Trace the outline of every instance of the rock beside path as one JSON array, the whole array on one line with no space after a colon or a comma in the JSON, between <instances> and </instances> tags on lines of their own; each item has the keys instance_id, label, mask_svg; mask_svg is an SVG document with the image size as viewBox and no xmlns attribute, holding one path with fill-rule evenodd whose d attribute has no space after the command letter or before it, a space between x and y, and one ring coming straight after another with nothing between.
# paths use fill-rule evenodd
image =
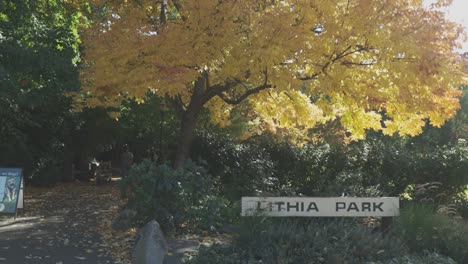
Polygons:
<instances>
[{"instance_id":1,"label":"rock beside path","mask_svg":"<svg viewBox=\"0 0 468 264\"><path fill-rule=\"evenodd\" d=\"M132 254L132 264L163 264L164 259L168 251L167 243L158 222L154 220L152 220L144 226L142 230L138 234Z\"/></svg>"}]
</instances>

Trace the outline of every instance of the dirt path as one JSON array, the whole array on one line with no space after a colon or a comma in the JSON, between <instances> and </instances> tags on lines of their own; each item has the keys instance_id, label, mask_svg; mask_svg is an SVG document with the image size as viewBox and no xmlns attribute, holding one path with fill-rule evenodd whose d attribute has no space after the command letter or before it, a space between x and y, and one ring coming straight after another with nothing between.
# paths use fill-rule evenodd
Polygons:
<instances>
[{"instance_id":1,"label":"dirt path","mask_svg":"<svg viewBox=\"0 0 468 264\"><path fill-rule=\"evenodd\" d=\"M137 230L133 228L126 231L116 231L112 229L112 222L118 215L123 202L120 198L120 193L117 183L114 181L106 185L96 186L93 182L83 183L77 182L65 184L60 184L52 188L38 188L26 186L24 201L25 210L21 212L15 221L11 215L0 215L0 263L19 264L131 264L131 250L134 244ZM186 258L196 252L201 244L221 243L228 239L194 235L185 237L168 236L169 252L165 259L164 264L178 264L182 262L178 258Z\"/></svg>"},{"instance_id":2,"label":"dirt path","mask_svg":"<svg viewBox=\"0 0 468 264\"><path fill-rule=\"evenodd\" d=\"M133 242L127 237L134 237L128 234L120 234L127 238L123 241L113 235L110 229L110 224L118 211L119 201L118 189L113 182L104 186L96 186L92 183L71 183L59 185L53 188L26 188L25 195L25 211L15 220L9 216L1 216L0 221L0 263L24 264L34 264L38 263L45 264L104 263L126 263L125 259L129 259L127 250L120 250Z\"/></svg>"}]
</instances>

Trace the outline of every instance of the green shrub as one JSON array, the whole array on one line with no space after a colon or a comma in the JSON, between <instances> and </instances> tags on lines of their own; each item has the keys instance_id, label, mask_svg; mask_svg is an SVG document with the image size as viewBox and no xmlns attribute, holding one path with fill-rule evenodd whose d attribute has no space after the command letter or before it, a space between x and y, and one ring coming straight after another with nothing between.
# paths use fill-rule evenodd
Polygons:
<instances>
[{"instance_id":1,"label":"green shrub","mask_svg":"<svg viewBox=\"0 0 468 264\"><path fill-rule=\"evenodd\" d=\"M330 219L277 219L254 217L243 220L239 235L232 246L227 248L218 246L211 249L202 249L192 263L276 263L287 264L306 263L310 264L319 263L363 263L367 261L375 261L387 259L405 252L401 242L392 237L372 232L368 228L347 219L342 220Z\"/></svg>"},{"instance_id":2,"label":"green shrub","mask_svg":"<svg viewBox=\"0 0 468 264\"><path fill-rule=\"evenodd\" d=\"M369 136L367 140L353 143L345 150L346 160L346 165L342 174L350 176L343 179L340 178L339 181L347 193L353 196L397 196L403 192L408 184L412 182L414 173L414 163L413 154L404 140L396 138L392 138L374 134Z\"/></svg>"},{"instance_id":3,"label":"green shrub","mask_svg":"<svg viewBox=\"0 0 468 264\"><path fill-rule=\"evenodd\" d=\"M264 136L248 142L240 142L229 136L211 132L201 131L194 143L192 157L209 161L208 170L214 176L215 182L223 195L232 201L236 201L242 196L255 195L259 193L266 193L278 195L340 196L344 193L351 196L399 196L411 185L438 182L437 194L441 195L436 199L439 205L453 204L460 192L464 190L468 181L468 144L463 140L442 146L432 145L428 146L405 138L395 138L376 133L370 133L366 140L339 147L328 144L309 144L299 147Z\"/></svg>"},{"instance_id":4,"label":"green shrub","mask_svg":"<svg viewBox=\"0 0 468 264\"><path fill-rule=\"evenodd\" d=\"M441 254L448 256L461 263L468 260L468 225L464 222L453 219L446 215L435 212L435 208L431 206L423 204L410 204L401 211L395 226L395 231L413 252L422 252L426 250L435 251Z\"/></svg>"},{"instance_id":5,"label":"green shrub","mask_svg":"<svg viewBox=\"0 0 468 264\"><path fill-rule=\"evenodd\" d=\"M426 253L422 255L411 255L399 257L394 258L390 260L376 262L366 263L367 264L457 264L454 260L445 256L443 256L433 252L434 253Z\"/></svg>"},{"instance_id":6,"label":"green shrub","mask_svg":"<svg viewBox=\"0 0 468 264\"><path fill-rule=\"evenodd\" d=\"M340 196L344 193L351 196L384 196L398 195L404 191L408 184L412 183L414 176L414 164L413 154L405 141L379 135L370 135L366 141L354 142L346 146L335 146L328 144L307 144L302 147L293 146L286 143L278 143L271 140L260 143L269 155L274 164L274 177L282 188L289 187L291 193L301 194L309 196Z\"/></svg>"},{"instance_id":7,"label":"green shrub","mask_svg":"<svg viewBox=\"0 0 468 264\"><path fill-rule=\"evenodd\" d=\"M302 147L303 148L285 143L280 143L269 140L264 140L261 144L269 154L274 165L274 176L277 188L276 192L282 195L294 195L298 194L310 196L317 196L340 195L343 193L342 185L335 183L338 176L343 170L345 165L346 159L342 149L326 144L308 144Z\"/></svg>"},{"instance_id":8,"label":"green shrub","mask_svg":"<svg viewBox=\"0 0 468 264\"><path fill-rule=\"evenodd\" d=\"M31 184L35 186L50 187L55 186L57 183L60 177L61 171L59 167L51 161L44 161L46 162L39 163L37 167L35 169L31 177Z\"/></svg>"},{"instance_id":9,"label":"green shrub","mask_svg":"<svg viewBox=\"0 0 468 264\"><path fill-rule=\"evenodd\" d=\"M152 219L157 220L164 229L168 230L186 225L190 228L208 228L224 222L220 220L225 210L228 206L225 200L216 197L216 193L214 189L211 177L204 167L198 165L192 161L188 161L184 164L183 168L175 171L169 165L165 164L159 165L149 160L145 160L139 164L132 167L127 178L123 179L120 184L124 198L128 199L128 207L137 211L136 223L141 225Z\"/></svg>"},{"instance_id":10,"label":"green shrub","mask_svg":"<svg viewBox=\"0 0 468 264\"><path fill-rule=\"evenodd\" d=\"M468 183L468 159L468 145L466 141L462 139L457 142L458 143L435 147L431 149L423 149L421 148L414 151L415 163L415 176L414 183L419 184L438 183L438 187L433 191L440 195L437 197L433 196L431 197L435 203L442 204L449 204L456 200L459 195L466 190L466 186Z\"/></svg>"},{"instance_id":11,"label":"green shrub","mask_svg":"<svg viewBox=\"0 0 468 264\"><path fill-rule=\"evenodd\" d=\"M193 260L188 263L193 264L253 264L255 263L272 264L267 262L261 261L258 259L245 259L239 251L232 247L228 247L216 244L210 247L201 246L197 256ZM305 259L301 262L293 263L296 264L331 263L354 263L377 264L458 264L453 259L433 252L434 253L427 253L420 255L411 255L396 257L388 260L364 262L355 262L348 260L344 260L344 262L332 262L333 260L328 261L322 260L309 260ZM277 262L272 263L287 263L280 260Z\"/></svg>"},{"instance_id":12,"label":"green shrub","mask_svg":"<svg viewBox=\"0 0 468 264\"><path fill-rule=\"evenodd\" d=\"M468 218L468 194L465 194L464 193L465 197L456 202L455 205L457 206L457 210L459 214L463 219L467 220Z\"/></svg>"},{"instance_id":13,"label":"green shrub","mask_svg":"<svg viewBox=\"0 0 468 264\"><path fill-rule=\"evenodd\" d=\"M232 137L207 131L198 131L192 147L192 157L195 159L201 159L209 161L207 167L210 173L214 178L217 186L222 194L231 201L237 201L243 196L251 196L261 192L267 192L272 190L274 185L273 172L273 163L263 148L256 143L246 144L238 142Z\"/></svg>"},{"instance_id":14,"label":"green shrub","mask_svg":"<svg viewBox=\"0 0 468 264\"><path fill-rule=\"evenodd\" d=\"M254 263L258 263L258 262L246 260L240 250L236 248L228 246L228 247L217 244L208 247L207 246L201 245L198 252L196 256L189 260L188 263L193 264L229 264Z\"/></svg>"}]
</instances>

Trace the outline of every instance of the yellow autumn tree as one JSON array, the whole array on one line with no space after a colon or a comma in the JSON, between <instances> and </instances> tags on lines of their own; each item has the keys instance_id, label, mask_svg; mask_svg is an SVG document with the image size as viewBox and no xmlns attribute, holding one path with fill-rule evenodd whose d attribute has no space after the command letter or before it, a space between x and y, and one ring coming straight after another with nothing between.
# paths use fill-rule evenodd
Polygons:
<instances>
[{"instance_id":1,"label":"yellow autumn tree","mask_svg":"<svg viewBox=\"0 0 468 264\"><path fill-rule=\"evenodd\" d=\"M278 134L292 141L300 142L308 138L312 127L333 120L337 120L353 140L364 138L366 130L381 130L386 134L415 135L421 132L426 120L439 127L459 109L457 86L462 82L460 68L453 53L463 29L457 24L449 21L436 8L451 1L441 1L430 7L424 7L421 0L212 0L157 0L119 1L105 1L105 19L99 20L84 35L84 59L87 64L82 73L85 95L78 97L77 101L85 100L87 106L115 106L125 99L143 100L148 91L166 98L181 116L180 138L175 165L179 166L188 154L199 114L204 107L210 110L212 121L221 126L228 125L232 110L238 108L248 109L251 127L246 135L267 131ZM95 0L94 5L100 5L101 1Z\"/></svg>"}]
</instances>

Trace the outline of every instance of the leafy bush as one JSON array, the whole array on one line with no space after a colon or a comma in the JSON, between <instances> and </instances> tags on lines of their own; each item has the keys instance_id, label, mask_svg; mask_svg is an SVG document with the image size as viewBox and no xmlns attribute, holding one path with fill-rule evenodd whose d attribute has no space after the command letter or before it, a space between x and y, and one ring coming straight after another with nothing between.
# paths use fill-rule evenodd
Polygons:
<instances>
[{"instance_id":1,"label":"leafy bush","mask_svg":"<svg viewBox=\"0 0 468 264\"><path fill-rule=\"evenodd\" d=\"M440 182L437 193L443 195L439 205L452 204L466 187L468 180L468 146L464 140L442 146L429 146L403 138L393 138L376 133L369 135L365 141L354 142L346 146L339 147L328 144L309 144L299 147L264 136L248 142L238 142L229 136L200 130L193 149L192 158L201 158L209 161L208 168L224 196L233 201L237 200L242 196L264 193L279 195L334 196L345 194L351 196L398 196L405 192L408 186L433 182Z\"/></svg>"},{"instance_id":2,"label":"leafy bush","mask_svg":"<svg viewBox=\"0 0 468 264\"><path fill-rule=\"evenodd\" d=\"M152 219L157 220L165 230L176 228L187 225L191 228L207 228L221 223L222 214L228 206L225 201L216 197L211 177L207 172L205 168L191 161L186 162L183 168L176 171L166 164L159 165L149 160L145 160L139 164L132 167L127 178L123 179L120 184L122 189L123 197L128 199L128 207L137 211L137 217L135 220L137 224L143 224Z\"/></svg>"},{"instance_id":3,"label":"leafy bush","mask_svg":"<svg viewBox=\"0 0 468 264\"><path fill-rule=\"evenodd\" d=\"M468 260L468 227L466 223L457 221L443 214L436 213L434 207L422 204L411 204L402 210L396 224L395 229L397 233L413 252L422 252L426 250L439 252L441 254L448 256L461 263Z\"/></svg>"},{"instance_id":4,"label":"leafy bush","mask_svg":"<svg viewBox=\"0 0 468 264\"><path fill-rule=\"evenodd\" d=\"M433 252L434 253L426 253L422 255L411 255L394 258L390 260L376 262L366 263L367 264L457 264L455 261L450 258L443 256Z\"/></svg>"},{"instance_id":5,"label":"leafy bush","mask_svg":"<svg viewBox=\"0 0 468 264\"><path fill-rule=\"evenodd\" d=\"M251 196L261 192L267 192L272 190L274 183L272 178L273 172L273 164L268 155L262 147L257 144L245 144L237 142L230 136L204 131L198 131L196 140L194 141L192 157L209 161L208 165L208 169L215 179L217 187L223 195L232 201L237 201L243 196Z\"/></svg>"},{"instance_id":6,"label":"leafy bush","mask_svg":"<svg viewBox=\"0 0 468 264\"><path fill-rule=\"evenodd\" d=\"M195 264L235 263L242 264L265 263L269 264L278 263L310 264L321 263L355 263L378 264L445 264L466 263L467 239L466 224L456 222L444 215L435 214L431 208L423 207L414 207L402 210L402 217L396 224L396 228L387 234L375 233L366 227L356 223L349 219L277 219L256 217L243 219L240 231L232 245L214 245L210 247L201 247L199 253L188 263ZM408 255L408 246L415 254Z\"/></svg>"},{"instance_id":7,"label":"leafy bush","mask_svg":"<svg viewBox=\"0 0 468 264\"><path fill-rule=\"evenodd\" d=\"M197 254L197 255L188 261L189 264L221 264L219 263L225 264L258 263L254 261L245 260L241 249L229 246L225 246L217 244L215 244L209 247L201 245Z\"/></svg>"},{"instance_id":8,"label":"leafy bush","mask_svg":"<svg viewBox=\"0 0 468 264\"><path fill-rule=\"evenodd\" d=\"M468 194L465 194L465 197L456 202L457 210L461 217L466 220L467 218L468 220Z\"/></svg>"},{"instance_id":9,"label":"leafy bush","mask_svg":"<svg viewBox=\"0 0 468 264\"><path fill-rule=\"evenodd\" d=\"M366 141L354 142L346 146L335 146L328 144L306 144L303 148L284 143L278 143L271 140L265 140L259 143L268 153L274 165L274 176L279 184L280 189L291 189L290 193L295 193L310 196L335 196L344 194L352 196L383 196L398 195L404 191L408 184L412 183L414 179L414 163L413 154L406 144L404 140L376 135L370 135Z\"/></svg>"},{"instance_id":10,"label":"leafy bush","mask_svg":"<svg viewBox=\"0 0 468 264\"><path fill-rule=\"evenodd\" d=\"M191 261L188 263L195 264L216 264L220 263L227 264L250 264L259 263L270 264L270 263L257 260L248 260L241 257L240 251L233 247L228 247L218 244L216 244L210 247L201 246L197 256ZM458 264L454 260L448 257L433 252L431 253L426 253L419 255L412 255L402 256L380 261L375 261L363 262L366 264ZM298 262L293 264L318 263L356 263L351 261L345 260L345 262L328 262L320 260L308 260L304 259L305 262ZM289 263L280 261L273 263Z\"/></svg>"},{"instance_id":11,"label":"leafy bush","mask_svg":"<svg viewBox=\"0 0 468 264\"><path fill-rule=\"evenodd\" d=\"M468 183L468 174L466 173L468 170L468 145L466 141L462 139L455 144L442 146L425 151L422 149L415 151L413 155L416 159L415 166L415 178L414 183L424 184L427 183L439 183L438 189L436 191L439 196L435 202L439 204L446 204L452 202L462 192L464 192ZM434 199L437 197L431 197Z\"/></svg>"},{"instance_id":12,"label":"leafy bush","mask_svg":"<svg viewBox=\"0 0 468 264\"><path fill-rule=\"evenodd\" d=\"M405 252L401 242L392 237L373 232L365 227L353 222L348 219L343 220L327 219L318 219L312 220L294 219L249 218L244 220L239 235L232 247L214 247L210 249L202 249L192 263L311 263L341 263L345 261L349 263L363 263L367 261L375 261L387 259Z\"/></svg>"},{"instance_id":13,"label":"leafy bush","mask_svg":"<svg viewBox=\"0 0 468 264\"><path fill-rule=\"evenodd\" d=\"M40 167L36 168L31 177L31 182L34 186L38 186L49 187L55 186L59 179L60 171L59 167L55 165L51 164L47 164Z\"/></svg>"},{"instance_id":14,"label":"leafy bush","mask_svg":"<svg viewBox=\"0 0 468 264\"><path fill-rule=\"evenodd\" d=\"M271 140L264 140L261 144L268 152L273 162L275 171L274 176L277 180L277 192L282 195L287 194L299 194L313 196L338 195L342 193L342 188L336 184L337 175L343 170L345 163L345 157L341 149L327 144L321 144L317 145L309 144L301 148L284 143L277 143Z\"/></svg>"},{"instance_id":15,"label":"leafy bush","mask_svg":"<svg viewBox=\"0 0 468 264\"><path fill-rule=\"evenodd\" d=\"M49 155L44 155L35 165L35 167L28 179L32 185L37 186L48 187L55 186L61 177L64 169L60 167L58 161L57 163L58 158L51 154L58 154L50 151Z\"/></svg>"},{"instance_id":16,"label":"leafy bush","mask_svg":"<svg viewBox=\"0 0 468 264\"><path fill-rule=\"evenodd\" d=\"M345 151L346 159L346 165L342 174L349 175L346 179L341 181L347 193L353 196L397 196L402 193L405 189L413 180L414 171L413 166L414 161L412 158L413 155L403 139L386 137L381 135L370 135L366 141L352 143Z\"/></svg>"}]
</instances>

